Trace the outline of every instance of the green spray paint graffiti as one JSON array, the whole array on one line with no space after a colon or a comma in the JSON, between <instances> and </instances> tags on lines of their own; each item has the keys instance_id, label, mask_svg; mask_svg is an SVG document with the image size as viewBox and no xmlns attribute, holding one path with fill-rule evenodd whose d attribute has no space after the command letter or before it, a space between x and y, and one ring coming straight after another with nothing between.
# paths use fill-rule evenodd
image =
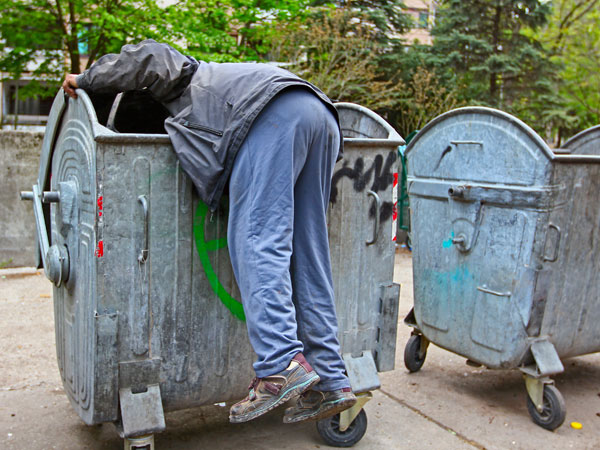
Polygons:
<instances>
[{"instance_id":1,"label":"green spray paint graffiti","mask_svg":"<svg viewBox=\"0 0 600 450\"><path fill-rule=\"evenodd\" d=\"M211 287L217 296L236 318L245 321L245 316L242 304L228 293L222 285L217 275L214 270L209 257L210 252L227 247L227 238L223 238L209 241L206 241L205 230L205 224L208 211L207 205L199 201L195 214L193 229L196 246L201 263Z\"/></svg>"},{"instance_id":2,"label":"green spray paint graffiti","mask_svg":"<svg viewBox=\"0 0 600 450\"><path fill-rule=\"evenodd\" d=\"M195 210L193 229L194 238L199 258L207 279L213 291L223 304L234 316L240 320L245 321L245 316L242 304L227 292L220 281L212 265L209 255L210 253L227 247L227 241L226 237L214 240L206 241L205 227L208 214L208 206L198 199L198 205ZM162 182L167 179L184 175L182 169L178 166L170 166L161 170L153 171L150 177L149 181L157 189L163 189ZM162 231L154 228L153 235L158 239L163 238L168 239L171 233L170 229Z\"/></svg>"}]
</instances>

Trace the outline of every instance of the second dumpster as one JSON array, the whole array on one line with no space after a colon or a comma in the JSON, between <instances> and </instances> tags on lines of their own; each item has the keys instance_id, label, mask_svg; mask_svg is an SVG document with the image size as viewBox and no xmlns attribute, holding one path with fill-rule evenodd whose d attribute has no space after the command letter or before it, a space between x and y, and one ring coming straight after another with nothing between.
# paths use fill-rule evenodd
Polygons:
<instances>
[{"instance_id":1,"label":"second dumpster","mask_svg":"<svg viewBox=\"0 0 600 450\"><path fill-rule=\"evenodd\" d=\"M528 409L534 421L546 429L556 429L565 419L565 402L549 377L564 370L561 358L600 351L600 287L598 254L600 250L600 203L596 200L600 187L600 156L580 154L555 154L533 130L516 118L498 110L469 106L439 116L422 129L406 149L412 228L414 289L414 307L405 321L415 329L405 349L405 363L410 372L419 370L424 361L429 341L464 356L472 362L496 369L519 369L525 374Z\"/></svg>"}]
</instances>

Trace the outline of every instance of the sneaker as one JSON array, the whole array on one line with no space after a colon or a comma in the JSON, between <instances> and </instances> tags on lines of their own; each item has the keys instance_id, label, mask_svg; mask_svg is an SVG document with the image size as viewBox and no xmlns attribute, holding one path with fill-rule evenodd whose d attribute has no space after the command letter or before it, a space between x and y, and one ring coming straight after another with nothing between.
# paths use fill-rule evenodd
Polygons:
<instances>
[{"instance_id":1,"label":"sneaker","mask_svg":"<svg viewBox=\"0 0 600 450\"><path fill-rule=\"evenodd\" d=\"M233 405L230 410L230 422L235 423L247 422L260 416L308 390L319 381L319 377L306 360L302 354L298 353L292 360L287 368L280 373L263 378L255 378L249 387L249 395L243 400Z\"/></svg>"},{"instance_id":2,"label":"sneaker","mask_svg":"<svg viewBox=\"0 0 600 450\"><path fill-rule=\"evenodd\" d=\"M286 409L283 419L284 423L293 423L308 420L313 420L318 421L330 417L343 411L353 406L357 400L352 392L351 388L344 388L336 390L325 392L310 390L302 394L295 405Z\"/></svg>"}]
</instances>

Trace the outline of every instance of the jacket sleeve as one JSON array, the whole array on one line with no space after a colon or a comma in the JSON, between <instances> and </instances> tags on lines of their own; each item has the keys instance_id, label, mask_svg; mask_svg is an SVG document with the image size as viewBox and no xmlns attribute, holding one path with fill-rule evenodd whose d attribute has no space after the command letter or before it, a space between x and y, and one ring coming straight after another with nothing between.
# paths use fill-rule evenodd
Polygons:
<instances>
[{"instance_id":1,"label":"jacket sleeve","mask_svg":"<svg viewBox=\"0 0 600 450\"><path fill-rule=\"evenodd\" d=\"M96 93L114 93L135 90L148 89L157 100L167 102L179 96L188 85L199 63L193 58L183 55L168 45L159 43L152 40L147 40L135 45L124 45L119 54L108 54L100 58L87 70L76 78L78 86L86 91Z\"/></svg>"}]
</instances>

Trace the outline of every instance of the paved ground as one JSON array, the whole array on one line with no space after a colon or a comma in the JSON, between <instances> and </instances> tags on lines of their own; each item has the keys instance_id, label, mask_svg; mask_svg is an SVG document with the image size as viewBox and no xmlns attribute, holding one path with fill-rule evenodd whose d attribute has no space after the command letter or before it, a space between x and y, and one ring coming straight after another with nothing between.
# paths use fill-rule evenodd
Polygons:
<instances>
[{"instance_id":1,"label":"paved ground","mask_svg":"<svg viewBox=\"0 0 600 450\"><path fill-rule=\"evenodd\" d=\"M396 370L381 375L382 388L366 406L369 424L367 434L354 448L361 449L600 449L600 354L565 360L566 372L556 378L556 385L564 395L568 411L565 424L555 432L546 431L532 424L526 409L524 384L517 371L498 372L467 366L462 358L435 347L430 347L425 365L419 373L409 375L403 365L402 354L410 332L400 320ZM0 271L0 449L36 450L41 449L120 449L124 446L111 424L91 427L84 425L71 408L63 391L55 359L51 284L39 272ZM167 432L157 436L157 449L304 449L327 448L312 424L282 425L279 410L246 425L229 425L226 407L212 406L166 414ZM397 255L395 281L402 283L400 315L405 316L412 304L412 276L410 253L402 252ZM582 423L584 428L576 430L568 424L574 421Z\"/></svg>"}]
</instances>

